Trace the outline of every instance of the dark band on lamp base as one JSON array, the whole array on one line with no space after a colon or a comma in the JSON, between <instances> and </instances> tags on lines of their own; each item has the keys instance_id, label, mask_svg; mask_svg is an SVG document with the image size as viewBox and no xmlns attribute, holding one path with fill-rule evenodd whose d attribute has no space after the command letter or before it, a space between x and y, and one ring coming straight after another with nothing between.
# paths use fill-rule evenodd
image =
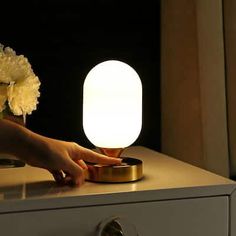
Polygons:
<instances>
[{"instance_id":1,"label":"dark band on lamp base","mask_svg":"<svg viewBox=\"0 0 236 236\"><path fill-rule=\"evenodd\" d=\"M88 168L88 172L87 170L86 173L85 179L90 181L97 182L117 183L128 182L136 181L142 178L143 174L142 161L138 159L126 157L127 158L123 158L121 165L114 165L112 166L104 165L87 163Z\"/></svg>"}]
</instances>

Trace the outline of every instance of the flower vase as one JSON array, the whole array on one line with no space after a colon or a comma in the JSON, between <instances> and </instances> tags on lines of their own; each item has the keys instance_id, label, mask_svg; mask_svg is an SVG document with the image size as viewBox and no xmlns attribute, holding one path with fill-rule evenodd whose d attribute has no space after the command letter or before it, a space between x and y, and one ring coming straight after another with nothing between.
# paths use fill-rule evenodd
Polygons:
<instances>
[{"instance_id":1,"label":"flower vase","mask_svg":"<svg viewBox=\"0 0 236 236\"><path fill-rule=\"evenodd\" d=\"M16 157L12 155L2 153L4 154L0 154L0 169L3 168L8 168L21 167L25 166L25 163L20 160ZM23 126L25 126L26 122L24 117L22 116L16 116L9 112L8 112L3 115L3 118L11 121Z\"/></svg>"}]
</instances>

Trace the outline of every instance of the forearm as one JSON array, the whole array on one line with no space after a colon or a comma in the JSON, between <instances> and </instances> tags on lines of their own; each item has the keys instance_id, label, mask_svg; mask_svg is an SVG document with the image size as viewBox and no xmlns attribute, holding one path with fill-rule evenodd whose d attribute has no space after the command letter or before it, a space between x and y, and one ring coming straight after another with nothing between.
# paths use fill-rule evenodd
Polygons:
<instances>
[{"instance_id":1,"label":"forearm","mask_svg":"<svg viewBox=\"0 0 236 236\"><path fill-rule=\"evenodd\" d=\"M46 137L33 132L25 127L3 118L0 122L0 153L5 153L13 155L18 158L30 165L48 169L47 168L49 167L53 169L54 167L57 168L55 160L51 157L54 156L55 150L59 149L66 142ZM63 151L67 149L67 147L63 147L60 155L63 155ZM56 145L58 148L56 149Z\"/></svg>"},{"instance_id":2,"label":"forearm","mask_svg":"<svg viewBox=\"0 0 236 236\"><path fill-rule=\"evenodd\" d=\"M29 130L24 127L13 122L8 120L2 119L0 121L0 153L6 153L14 155L20 158L26 154L25 152L28 150L30 144L29 141L30 140L33 133Z\"/></svg>"}]
</instances>

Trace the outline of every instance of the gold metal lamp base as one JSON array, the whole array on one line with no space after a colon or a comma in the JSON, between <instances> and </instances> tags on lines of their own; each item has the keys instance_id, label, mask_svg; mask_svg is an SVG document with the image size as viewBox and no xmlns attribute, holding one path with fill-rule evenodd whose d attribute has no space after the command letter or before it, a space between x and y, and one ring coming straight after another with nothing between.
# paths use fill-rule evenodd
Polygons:
<instances>
[{"instance_id":1,"label":"gold metal lamp base","mask_svg":"<svg viewBox=\"0 0 236 236\"><path fill-rule=\"evenodd\" d=\"M88 169L85 176L86 180L94 182L118 183L130 182L140 180L143 176L143 165L141 160L133 158L125 157L124 157L122 161L121 165L111 165L113 166L107 165L95 164L87 163ZM124 149L108 149L100 148L101 152L106 155L118 157L122 151Z\"/></svg>"}]
</instances>

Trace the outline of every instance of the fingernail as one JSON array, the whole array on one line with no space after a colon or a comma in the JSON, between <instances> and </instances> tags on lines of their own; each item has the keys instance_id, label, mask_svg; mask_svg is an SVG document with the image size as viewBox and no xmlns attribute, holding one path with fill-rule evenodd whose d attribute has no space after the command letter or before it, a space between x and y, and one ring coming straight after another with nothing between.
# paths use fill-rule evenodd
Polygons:
<instances>
[{"instance_id":1,"label":"fingernail","mask_svg":"<svg viewBox=\"0 0 236 236\"><path fill-rule=\"evenodd\" d=\"M116 161L120 163L122 162L122 159L120 158L115 158Z\"/></svg>"}]
</instances>

